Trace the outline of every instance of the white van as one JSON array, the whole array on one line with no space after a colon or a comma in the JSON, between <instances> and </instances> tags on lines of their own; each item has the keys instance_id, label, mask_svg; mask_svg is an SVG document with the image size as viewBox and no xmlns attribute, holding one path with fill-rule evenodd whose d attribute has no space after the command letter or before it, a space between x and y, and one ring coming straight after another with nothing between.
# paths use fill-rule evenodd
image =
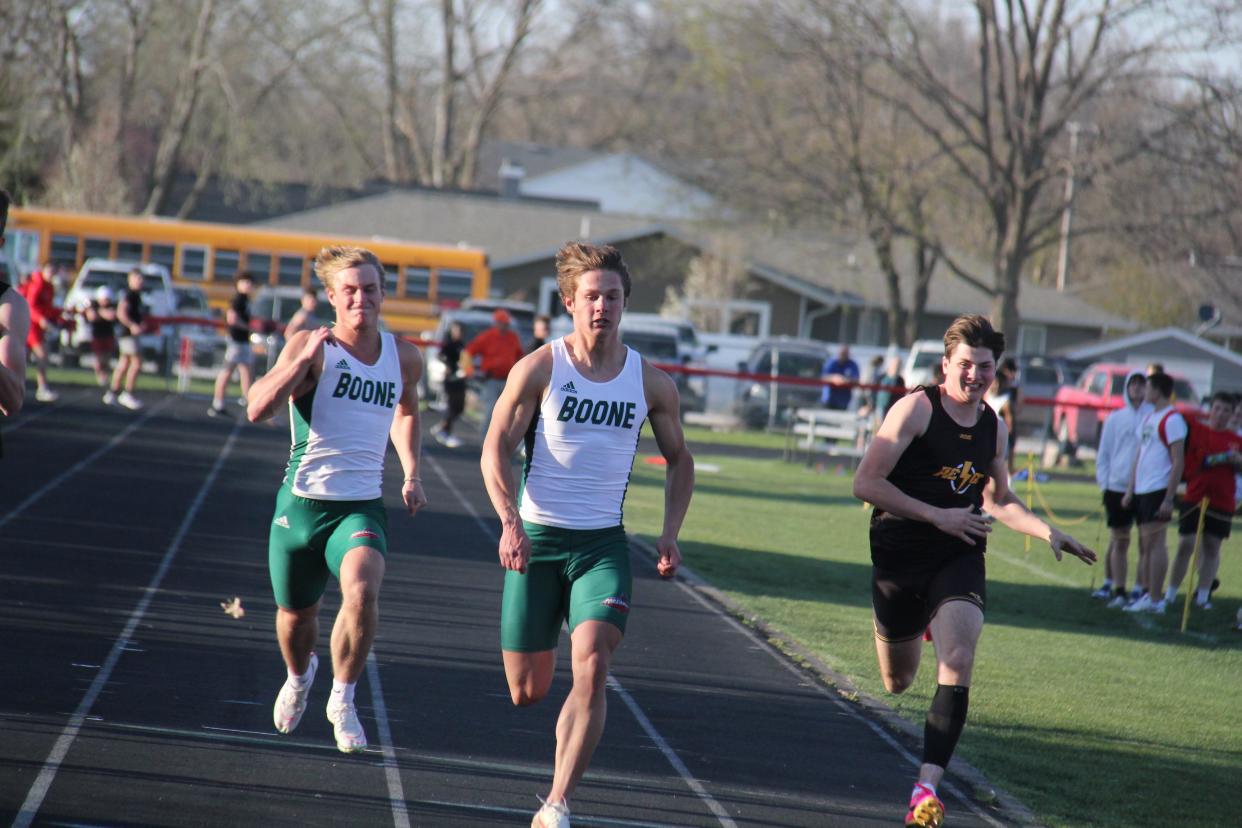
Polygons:
<instances>
[{"instance_id":1,"label":"white van","mask_svg":"<svg viewBox=\"0 0 1242 828\"><path fill-rule=\"evenodd\" d=\"M109 287L119 303L121 297L127 289L128 272L136 267L143 273L144 281L141 293L149 317L166 317L176 315L177 301L169 271L162 265L153 263L145 264L129 261L90 258L85 261L65 299L64 309L81 310L88 306L98 288L102 286ZM176 332L166 325L157 332L141 335L138 343L145 359L153 359L162 364L175 353ZM62 331L62 345L70 353L79 353L89 347L90 326L80 322L72 331Z\"/></svg>"}]
</instances>

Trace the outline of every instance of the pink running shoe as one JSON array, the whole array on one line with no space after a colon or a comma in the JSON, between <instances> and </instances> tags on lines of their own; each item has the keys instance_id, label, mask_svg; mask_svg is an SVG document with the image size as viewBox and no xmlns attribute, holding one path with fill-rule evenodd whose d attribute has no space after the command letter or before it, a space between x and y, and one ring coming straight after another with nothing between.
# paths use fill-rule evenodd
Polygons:
<instances>
[{"instance_id":1,"label":"pink running shoe","mask_svg":"<svg viewBox=\"0 0 1242 828\"><path fill-rule=\"evenodd\" d=\"M938 828L942 825L944 816L944 805L931 788L920 783L916 785L909 804L909 810L905 818L905 826L919 828Z\"/></svg>"}]
</instances>

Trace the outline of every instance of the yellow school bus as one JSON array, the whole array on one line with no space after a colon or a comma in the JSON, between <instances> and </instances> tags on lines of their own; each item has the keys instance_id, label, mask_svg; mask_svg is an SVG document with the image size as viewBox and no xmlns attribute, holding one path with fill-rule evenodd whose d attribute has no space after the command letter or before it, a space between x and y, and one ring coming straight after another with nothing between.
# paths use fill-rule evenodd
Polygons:
<instances>
[{"instance_id":1,"label":"yellow school bus","mask_svg":"<svg viewBox=\"0 0 1242 828\"><path fill-rule=\"evenodd\" d=\"M376 238L357 238L250 226L176 220L158 217L131 217L14 207L9 211L8 249L17 266L25 271L42 262L65 263L76 271L88 257L161 264L169 270L175 283L201 286L214 307L224 307L233 293L233 279L240 270L251 274L258 285L295 288L317 284L312 267L314 256L326 244L355 244L373 251L384 265L386 294L383 317L389 329L399 333L416 334L434 329L442 309L454 307L471 298L486 298L490 285L490 270L483 250Z\"/></svg>"}]
</instances>

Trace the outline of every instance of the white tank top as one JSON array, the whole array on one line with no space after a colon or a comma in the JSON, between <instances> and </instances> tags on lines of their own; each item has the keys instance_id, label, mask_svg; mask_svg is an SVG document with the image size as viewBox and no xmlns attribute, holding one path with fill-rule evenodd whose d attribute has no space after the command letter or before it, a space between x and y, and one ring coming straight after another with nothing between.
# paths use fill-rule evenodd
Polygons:
<instances>
[{"instance_id":1,"label":"white tank top","mask_svg":"<svg viewBox=\"0 0 1242 828\"><path fill-rule=\"evenodd\" d=\"M390 332L381 335L381 355L374 365L366 365L337 344L325 342L323 350L323 372L314 389L289 403L292 446L285 481L296 495L319 500L364 500L380 498L383 466L389 432L403 387L397 344Z\"/></svg>"},{"instance_id":2,"label":"white tank top","mask_svg":"<svg viewBox=\"0 0 1242 828\"><path fill-rule=\"evenodd\" d=\"M552 341L553 365L551 379L534 422L526 437L527 460L519 511L523 520L543 525L572 529L596 529L614 527L622 524L623 503L643 422L649 410L644 392L642 358L627 346L625 364L616 378L602 384L585 379L572 365L563 337Z\"/></svg>"}]
</instances>

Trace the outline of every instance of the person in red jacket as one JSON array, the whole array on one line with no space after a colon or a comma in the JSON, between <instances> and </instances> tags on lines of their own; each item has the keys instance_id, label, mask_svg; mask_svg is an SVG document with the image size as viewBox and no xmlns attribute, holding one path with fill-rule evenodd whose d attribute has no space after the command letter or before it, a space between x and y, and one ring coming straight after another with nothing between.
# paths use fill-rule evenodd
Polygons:
<instances>
[{"instance_id":1,"label":"person in red jacket","mask_svg":"<svg viewBox=\"0 0 1242 828\"><path fill-rule=\"evenodd\" d=\"M473 359L477 357L480 361L479 371L482 375L480 394L480 434L485 437L489 428L492 410L504 386L510 370L525 354L520 338L511 328L511 315L501 307L493 313L493 325L474 338L463 350L470 357L462 362L462 368L468 378L474 373Z\"/></svg>"},{"instance_id":2,"label":"person in red jacket","mask_svg":"<svg viewBox=\"0 0 1242 828\"><path fill-rule=\"evenodd\" d=\"M1207 421L1203 423L1188 417L1189 429L1185 459L1186 493L1180 509L1178 550L1171 571L1165 600L1172 604L1191 563L1199 522L1201 504L1206 499L1207 507L1201 541L1200 576L1194 602L1201 608L1211 608L1210 597L1219 567L1221 543L1230 536L1235 499L1235 474L1242 465L1242 437L1228 427L1236 407L1233 395L1219 390L1212 399Z\"/></svg>"},{"instance_id":3,"label":"person in red jacket","mask_svg":"<svg viewBox=\"0 0 1242 828\"><path fill-rule=\"evenodd\" d=\"M26 341L27 349L34 355L37 386L36 399L42 402L54 402L59 395L50 387L47 378L47 351L45 341L48 330L61 320L61 311L54 305L55 289L52 278L55 267L48 261L39 269L35 270L19 288L30 309L30 325Z\"/></svg>"}]
</instances>

